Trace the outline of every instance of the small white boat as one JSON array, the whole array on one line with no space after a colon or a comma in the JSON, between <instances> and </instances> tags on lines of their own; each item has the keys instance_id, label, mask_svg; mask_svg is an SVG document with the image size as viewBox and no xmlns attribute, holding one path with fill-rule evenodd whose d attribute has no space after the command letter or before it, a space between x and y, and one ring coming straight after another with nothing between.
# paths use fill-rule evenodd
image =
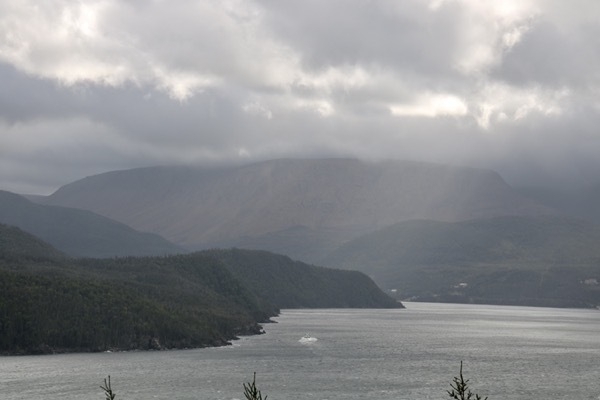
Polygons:
<instances>
[{"instance_id":1,"label":"small white boat","mask_svg":"<svg viewBox=\"0 0 600 400\"><path fill-rule=\"evenodd\" d=\"M299 341L301 343L313 343L317 341L318 339L315 337L313 337L308 334L304 335Z\"/></svg>"}]
</instances>

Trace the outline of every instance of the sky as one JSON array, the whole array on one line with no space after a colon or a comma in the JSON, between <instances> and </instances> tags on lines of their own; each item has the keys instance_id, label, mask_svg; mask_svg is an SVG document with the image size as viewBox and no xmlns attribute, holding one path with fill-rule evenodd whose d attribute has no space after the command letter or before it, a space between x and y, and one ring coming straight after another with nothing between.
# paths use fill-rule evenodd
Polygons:
<instances>
[{"instance_id":1,"label":"sky","mask_svg":"<svg viewBox=\"0 0 600 400\"><path fill-rule=\"evenodd\" d=\"M62 185L90 175L113 170L155 165L236 165L275 158L296 157L354 157L367 160L404 159L495 169L512 185L586 185L600 182L600 3L596 0L313 0L291 1L269 0L0 0L0 189L29 194L49 194Z\"/></svg>"}]
</instances>

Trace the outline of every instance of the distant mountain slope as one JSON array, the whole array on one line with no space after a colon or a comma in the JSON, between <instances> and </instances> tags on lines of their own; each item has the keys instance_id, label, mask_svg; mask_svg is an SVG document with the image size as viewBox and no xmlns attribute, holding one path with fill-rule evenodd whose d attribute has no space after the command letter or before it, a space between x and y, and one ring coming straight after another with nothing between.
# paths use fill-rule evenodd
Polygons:
<instances>
[{"instance_id":1,"label":"distant mountain slope","mask_svg":"<svg viewBox=\"0 0 600 400\"><path fill-rule=\"evenodd\" d=\"M277 314L279 307L402 307L398 303L383 294L368 277L358 272L330 270L306 265L271 253L245 250L213 251L163 257L125 257L106 259L69 259L35 237L17 228L0 225L0 353L47 353L57 351L101 351L109 349L139 349L182 348L221 345L241 334L259 333L261 328L258 324Z\"/></svg>"},{"instance_id":2,"label":"distant mountain slope","mask_svg":"<svg viewBox=\"0 0 600 400\"><path fill-rule=\"evenodd\" d=\"M572 218L548 216L532 217L502 217L472 220L452 223L421 220L402 222L349 242L338 249L327 258L328 265L359 270L368 274L385 289L396 289L400 299L414 297L419 299L453 301L474 301L492 303L570 306L600 305L600 288L595 282L600 279L600 226Z\"/></svg>"},{"instance_id":3,"label":"distant mountain slope","mask_svg":"<svg viewBox=\"0 0 600 400\"><path fill-rule=\"evenodd\" d=\"M121 223L88 211L63 207L35 204L23 197L6 191L0 191L0 223L13 225L37 236L62 251L72 256L100 257L154 255L181 253L182 249L155 234L139 232Z\"/></svg>"},{"instance_id":4,"label":"distant mountain slope","mask_svg":"<svg viewBox=\"0 0 600 400\"><path fill-rule=\"evenodd\" d=\"M178 244L192 248L240 246L283 252L295 258L315 261L346 240L400 221L418 218L452 221L501 215L536 215L552 211L516 193L493 171L414 162L364 162L348 159L295 160L283 159L230 168L196 169L180 167L160 167L111 172L86 178L64 186L45 200L49 204L87 209L122 222L141 230L157 233Z\"/></svg>"},{"instance_id":5,"label":"distant mountain slope","mask_svg":"<svg viewBox=\"0 0 600 400\"><path fill-rule=\"evenodd\" d=\"M570 215L600 224L600 184L587 186L580 188L562 189L555 189L544 187L521 187L515 188L519 193L539 203L555 209L566 215Z\"/></svg>"}]
</instances>

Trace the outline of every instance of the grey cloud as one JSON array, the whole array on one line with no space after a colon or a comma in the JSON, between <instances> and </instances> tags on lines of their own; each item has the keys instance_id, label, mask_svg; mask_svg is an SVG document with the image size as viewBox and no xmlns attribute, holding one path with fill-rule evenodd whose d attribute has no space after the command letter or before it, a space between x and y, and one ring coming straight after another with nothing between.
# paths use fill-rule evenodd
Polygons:
<instances>
[{"instance_id":1,"label":"grey cloud","mask_svg":"<svg viewBox=\"0 0 600 400\"><path fill-rule=\"evenodd\" d=\"M518 85L534 83L552 87L571 86L580 87L591 83L595 85L599 84L598 66L600 62L600 26L584 26L575 31L566 31L548 22L543 22L536 25L524 35L522 40L507 53L502 63L497 70L495 76ZM590 83L590 78L594 79Z\"/></svg>"},{"instance_id":2,"label":"grey cloud","mask_svg":"<svg viewBox=\"0 0 600 400\"><path fill-rule=\"evenodd\" d=\"M280 157L347 156L365 158L398 158L494 168L515 184L536 180L586 183L598 179L600 146L597 131L600 108L599 27L580 13L557 10L561 3L536 2L544 12L533 18L524 12L509 22L491 13L495 3L460 1L427 2L421 1L330 1L284 2L264 0L255 2L105 2L96 27L101 34L75 39L68 37L53 49L34 35L29 38L36 57L48 56L39 67L23 54L19 57L5 56L0 38L0 139L0 189L47 192L74 179L108 170L160 164L195 163L240 163ZM501 46L504 34L522 26L526 28L511 48ZM81 79L65 79L71 69L81 75ZM45 20L41 30L52 30L52 20ZM77 64L71 49L85 62ZM394 116L392 107L402 110Z\"/></svg>"},{"instance_id":3,"label":"grey cloud","mask_svg":"<svg viewBox=\"0 0 600 400\"><path fill-rule=\"evenodd\" d=\"M359 1L350 6L343 0L324 2L314 1L287 3L272 1L262 1L267 11L267 21L275 33L300 51L307 67L317 69L333 65L376 64L406 72L417 71L421 74L454 74L449 61L455 48L459 45L457 19L461 19L457 6L448 6L438 12L431 12L427 2L406 2L384 1L375 2Z\"/></svg>"},{"instance_id":4,"label":"grey cloud","mask_svg":"<svg viewBox=\"0 0 600 400\"><path fill-rule=\"evenodd\" d=\"M71 89L64 88L55 82L35 78L19 72L12 66L0 63L0 80L3 88L0 92L0 118L10 123L48 116L54 116L77 115L76 104L69 100L72 96Z\"/></svg>"}]
</instances>

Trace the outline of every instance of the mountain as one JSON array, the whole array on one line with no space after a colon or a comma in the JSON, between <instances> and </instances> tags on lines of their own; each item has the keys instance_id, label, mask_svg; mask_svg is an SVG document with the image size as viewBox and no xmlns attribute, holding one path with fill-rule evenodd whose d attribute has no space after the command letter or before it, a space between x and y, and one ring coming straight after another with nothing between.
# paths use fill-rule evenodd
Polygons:
<instances>
[{"instance_id":1,"label":"mountain","mask_svg":"<svg viewBox=\"0 0 600 400\"><path fill-rule=\"evenodd\" d=\"M4 191L0 191L0 223L16 226L35 235L60 250L72 256L83 257L98 257L159 255L183 252L183 249L155 234L139 232L121 223L85 210L54 206L36 204L19 195Z\"/></svg>"},{"instance_id":2,"label":"mountain","mask_svg":"<svg viewBox=\"0 0 600 400\"><path fill-rule=\"evenodd\" d=\"M354 240L340 247L327 258L328 265L363 271L369 275L384 289L395 290L398 297L404 299L410 298L422 300L556 306L573 306L580 307L600 305L600 246L600 225L568 217L546 216L526 217L508 216L450 223L437 221L419 220L402 222Z\"/></svg>"},{"instance_id":3,"label":"mountain","mask_svg":"<svg viewBox=\"0 0 600 400\"><path fill-rule=\"evenodd\" d=\"M124 223L142 231L154 232L181 246L193 249L232 246L263 249L286 254L294 258L315 262L336 247L348 240L397 222L419 218L449 221L504 215L539 215L553 211L518 194L494 171L405 161L365 162L352 159L284 159L263 162L239 167L221 168L156 167L110 172L85 178L62 187L43 201L48 204L86 209Z\"/></svg>"},{"instance_id":4,"label":"mountain","mask_svg":"<svg viewBox=\"0 0 600 400\"><path fill-rule=\"evenodd\" d=\"M562 189L558 188L529 186L530 187L517 187L515 188L520 194L548 207L553 208L559 211L563 214L573 216L600 224L600 184L596 184L577 188Z\"/></svg>"},{"instance_id":5,"label":"mountain","mask_svg":"<svg viewBox=\"0 0 600 400\"><path fill-rule=\"evenodd\" d=\"M362 273L331 270L309 266L271 253L245 250L213 251L158 257L125 257L106 259L75 259L67 257L39 239L19 229L0 224L0 354L49 353L59 351L89 351L201 347L225 344L239 335L261 333L259 323L278 313L280 307L403 307L398 303L386 296ZM292 284L289 279L298 279L299 285Z\"/></svg>"}]
</instances>

